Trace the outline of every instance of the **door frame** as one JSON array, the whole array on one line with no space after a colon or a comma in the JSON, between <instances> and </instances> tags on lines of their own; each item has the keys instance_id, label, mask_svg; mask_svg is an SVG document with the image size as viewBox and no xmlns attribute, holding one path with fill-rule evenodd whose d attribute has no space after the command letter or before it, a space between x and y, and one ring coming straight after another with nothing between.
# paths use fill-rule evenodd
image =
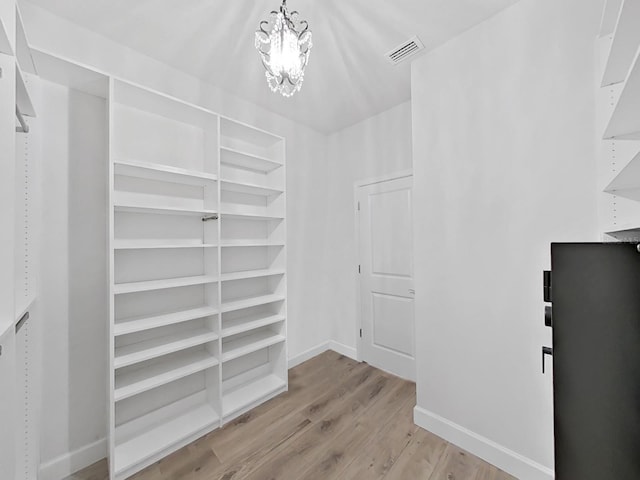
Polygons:
<instances>
[{"instance_id":1,"label":"door frame","mask_svg":"<svg viewBox=\"0 0 640 480\"><path fill-rule=\"evenodd\" d=\"M407 169L379 176L359 180L354 182L353 199L354 210L355 248L355 263L354 267L356 272L355 278L356 286L356 327L355 331L356 337L356 360L359 362L363 361L362 356L362 338L360 335L363 321L361 300L362 302L362 292L361 277L357 269L361 263L360 233L358 199L359 188L385 182L409 177L413 177L413 169Z\"/></svg>"}]
</instances>

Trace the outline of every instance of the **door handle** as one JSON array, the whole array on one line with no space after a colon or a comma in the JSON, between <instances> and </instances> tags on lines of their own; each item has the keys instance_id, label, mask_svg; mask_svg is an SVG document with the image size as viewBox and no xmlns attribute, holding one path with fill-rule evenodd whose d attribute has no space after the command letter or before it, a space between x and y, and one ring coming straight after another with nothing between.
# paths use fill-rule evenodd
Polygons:
<instances>
[{"instance_id":1,"label":"door handle","mask_svg":"<svg viewBox=\"0 0 640 480\"><path fill-rule=\"evenodd\" d=\"M415 289L409 289L409 294L413 294L411 295L415 294Z\"/></svg>"},{"instance_id":2,"label":"door handle","mask_svg":"<svg viewBox=\"0 0 640 480\"><path fill-rule=\"evenodd\" d=\"M553 356L553 349L550 347L543 346L542 349L542 373L545 374L545 355Z\"/></svg>"}]
</instances>

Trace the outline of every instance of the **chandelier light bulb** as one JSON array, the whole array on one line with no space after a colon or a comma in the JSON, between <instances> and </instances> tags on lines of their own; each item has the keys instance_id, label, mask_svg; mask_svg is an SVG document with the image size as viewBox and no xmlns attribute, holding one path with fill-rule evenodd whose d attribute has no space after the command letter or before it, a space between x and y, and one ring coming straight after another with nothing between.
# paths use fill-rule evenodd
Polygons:
<instances>
[{"instance_id":1,"label":"chandelier light bulb","mask_svg":"<svg viewBox=\"0 0 640 480\"><path fill-rule=\"evenodd\" d=\"M265 70L265 75L269 86L273 92L279 92L286 97L290 97L301 89L304 78L304 73L309 57L312 46L312 35L307 22L303 20L298 20L298 12L288 12L286 5L286 0L284 0L279 11L271 11L269 21L262 21L259 28L255 34L255 46L259 53Z\"/></svg>"}]
</instances>

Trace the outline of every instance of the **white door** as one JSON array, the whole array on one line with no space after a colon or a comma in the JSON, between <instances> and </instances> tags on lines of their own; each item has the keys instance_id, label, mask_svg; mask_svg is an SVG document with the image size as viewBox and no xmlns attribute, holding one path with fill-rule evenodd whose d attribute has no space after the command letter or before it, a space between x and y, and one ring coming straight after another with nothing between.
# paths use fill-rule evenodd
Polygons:
<instances>
[{"instance_id":1,"label":"white door","mask_svg":"<svg viewBox=\"0 0 640 480\"><path fill-rule=\"evenodd\" d=\"M414 332L413 251L412 246L412 178L410 176L359 187L357 192L359 237L361 321L360 344L361 359L372 365L404 378L415 381Z\"/></svg>"}]
</instances>

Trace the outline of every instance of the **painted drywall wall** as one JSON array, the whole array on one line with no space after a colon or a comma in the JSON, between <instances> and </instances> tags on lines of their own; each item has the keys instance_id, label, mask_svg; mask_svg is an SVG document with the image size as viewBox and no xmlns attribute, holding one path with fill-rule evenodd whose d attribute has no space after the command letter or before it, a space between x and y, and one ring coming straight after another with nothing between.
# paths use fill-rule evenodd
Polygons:
<instances>
[{"instance_id":1,"label":"painted drywall wall","mask_svg":"<svg viewBox=\"0 0 640 480\"><path fill-rule=\"evenodd\" d=\"M332 322L331 339L355 353L357 346L357 328L358 322L357 257L354 200L354 182L412 169L411 102L406 102L389 110L329 136L327 141L328 191L327 209L330 214L324 243L326 250L330 252L322 273L325 279L330 279L329 300L326 305L327 316Z\"/></svg>"},{"instance_id":2,"label":"painted drywall wall","mask_svg":"<svg viewBox=\"0 0 640 480\"><path fill-rule=\"evenodd\" d=\"M40 243L39 300L43 330L42 403L41 457L44 464L55 462L67 466L71 460L66 454L86 447L103 438L106 424L107 344L106 340L107 316L106 202L107 146L106 103L104 99L76 92L52 83L41 81L39 117L33 128L39 130L41 141L41 190L44 203L39 224L43 235Z\"/></svg>"},{"instance_id":3,"label":"painted drywall wall","mask_svg":"<svg viewBox=\"0 0 640 480\"><path fill-rule=\"evenodd\" d=\"M288 320L289 356L294 362L328 345L331 326L324 312L326 284L319 273L324 268L326 251L321 246L326 234L328 213L325 202L327 197L326 136L281 117L169 67L75 25L27 2L22 2L21 7L32 47L87 65L106 73L156 89L286 137L287 141L287 170L288 284ZM70 465L77 466L99 459L106 453L103 439L106 433L105 409L106 387L106 374L100 361L93 362L95 353L87 345L95 345L103 348L107 345L106 330L82 332L82 326L73 325L69 309L73 307L70 300L57 306L55 314L43 308L43 321L68 336L61 346L77 352L73 360L84 365L86 371L101 381L92 388L85 388L85 375L73 375L73 367L65 355L47 357L47 369L58 372L60 382L48 381L42 400L47 412L42 421L42 479L57 478ZM55 258L56 268L67 269L72 258ZM106 178L98 166L95 171L84 172L96 180ZM74 238L80 225L67 223L69 237ZM71 394L80 403L71 410L67 398ZM94 421L101 425L101 437L91 444L96 439ZM68 298L77 298L76 285L71 284ZM100 286L94 285L91 294L105 293ZM102 252L96 248L91 259L102 258ZM43 284L42 290L55 280L52 274ZM50 223L45 226L44 236L55 226ZM79 328L78 333L70 333L72 328ZM82 335L91 335L86 342ZM60 157L69 154L61 150ZM106 196L102 208L106 211ZM271 94L265 86L265 95Z\"/></svg>"},{"instance_id":4,"label":"painted drywall wall","mask_svg":"<svg viewBox=\"0 0 640 480\"><path fill-rule=\"evenodd\" d=\"M551 333L543 324L542 271L550 267L549 244L553 241L597 241L595 113L595 39L602 6L601 0L523 0L486 22L414 62L412 70L412 110L413 114L416 290L417 394L416 422L523 479L552 478L553 458L552 374L541 374L541 346L551 344Z\"/></svg>"}]
</instances>

